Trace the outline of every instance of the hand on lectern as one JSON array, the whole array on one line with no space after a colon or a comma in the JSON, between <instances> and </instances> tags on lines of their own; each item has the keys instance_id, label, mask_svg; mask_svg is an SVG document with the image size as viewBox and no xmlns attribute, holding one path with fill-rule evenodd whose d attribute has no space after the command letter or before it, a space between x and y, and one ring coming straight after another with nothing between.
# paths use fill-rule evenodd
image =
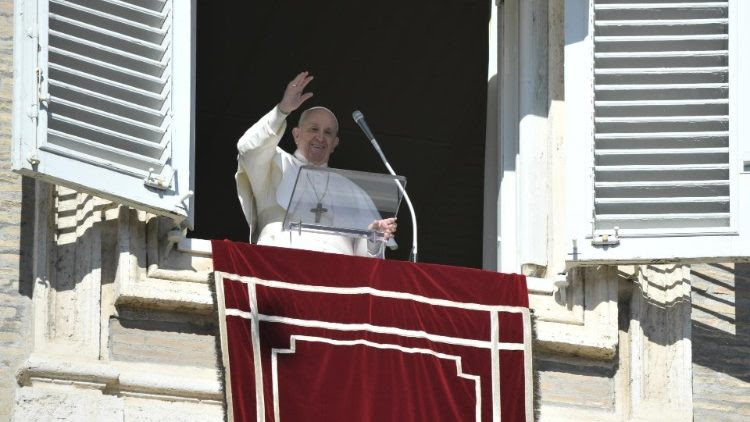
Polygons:
<instances>
[{"instance_id":1,"label":"hand on lectern","mask_svg":"<svg viewBox=\"0 0 750 422\"><path fill-rule=\"evenodd\" d=\"M376 220L371 223L368 229L378 231L384 234L384 240L388 240L394 236L397 228L396 218L388 218L386 219Z\"/></svg>"},{"instance_id":2,"label":"hand on lectern","mask_svg":"<svg viewBox=\"0 0 750 422\"><path fill-rule=\"evenodd\" d=\"M313 77L306 71L300 73L292 80L288 84L281 100L278 106L280 111L285 114L289 114L297 109L306 101L314 95L310 92L304 94L303 92L308 83L312 81Z\"/></svg>"}]
</instances>

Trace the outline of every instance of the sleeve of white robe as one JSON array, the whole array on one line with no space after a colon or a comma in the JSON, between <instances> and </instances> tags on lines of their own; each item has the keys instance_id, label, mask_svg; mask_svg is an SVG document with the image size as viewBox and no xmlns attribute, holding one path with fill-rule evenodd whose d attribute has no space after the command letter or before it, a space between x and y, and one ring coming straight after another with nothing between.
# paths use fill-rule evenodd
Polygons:
<instances>
[{"instance_id":1,"label":"sleeve of white robe","mask_svg":"<svg viewBox=\"0 0 750 422\"><path fill-rule=\"evenodd\" d=\"M257 233L254 227L257 219L255 201L255 197L276 195L271 183L273 159L286 127L286 114L282 113L276 106L245 132L237 143L238 155L238 169L235 177L238 195L250 232L250 242Z\"/></svg>"}]
</instances>

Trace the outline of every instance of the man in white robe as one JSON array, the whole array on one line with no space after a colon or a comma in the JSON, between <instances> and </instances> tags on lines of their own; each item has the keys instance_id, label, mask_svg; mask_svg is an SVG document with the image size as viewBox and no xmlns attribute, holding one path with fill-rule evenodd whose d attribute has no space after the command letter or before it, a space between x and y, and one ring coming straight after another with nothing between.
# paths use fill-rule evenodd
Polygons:
<instances>
[{"instance_id":1,"label":"man in white robe","mask_svg":"<svg viewBox=\"0 0 750 422\"><path fill-rule=\"evenodd\" d=\"M238 141L238 170L235 176L239 198L250 229L250 240L262 245L269 245L361 256L383 256L383 243L335 235L288 231L282 231L283 221L297 175L301 166L306 165L326 167L330 156L339 142L338 133L338 121L331 111L323 107L314 107L302 113L298 126L291 130L297 149L292 155L277 146L286 130L286 117L314 95L303 91L313 78L308 72L302 72L289 82L280 103L250 128ZM387 240L397 231L395 218L381 219L372 205L374 218L368 229L381 231ZM361 196L368 196L362 191Z\"/></svg>"}]
</instances>

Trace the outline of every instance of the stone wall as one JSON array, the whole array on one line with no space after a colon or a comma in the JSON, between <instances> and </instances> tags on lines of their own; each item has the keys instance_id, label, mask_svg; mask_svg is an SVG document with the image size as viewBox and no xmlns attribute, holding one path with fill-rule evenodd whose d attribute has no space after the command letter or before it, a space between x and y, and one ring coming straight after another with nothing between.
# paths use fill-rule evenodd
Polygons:
<instances>
[{"instance_id":1,"label":"stone wall","mask_svg":"<svg viewBox=\"0 0 750 422\"><path fill-rule=\"evenodd\" d=\"M31 214L28 208L33 202L33 182L23 179L10 171L12 116L13 78L13 0L0 0L0 421L9 420L12 413L16 386L15 373L20 364L26 359L32 347L30 259L22 259L22 255L28 257L33 248L28 242L21 243L21 237L30 241L32 237L28 232L31 228Z\"/></svg>"},{"instance_id":2,"label":"stone wall","mask_svg":"<svg viewBox=\"0 0 750 422\"><path fill-rule=\"evenodd\" d=\"M210 257L194 256L177 251L167 235L175 226L171 220L150 215L83 193L39 183L36 190L38 219L34 221L37 259L33 300L34 347L15 372L12 419L20 421L50 420L53 416L65 420L106 420L213 421L223 419L223 406L212 295L209 285Z\"/></svg>"},{"instance_id":3,"label":"stone wall","mask_svg":"<svg viewBox=\"0 0 750 422\"><path fill-rule=\"evenodd\" d=\"M692 332L693 354L693 399L695 420L730 421L743 421L750 420L750 264L714 264L712 265L694 265L692 271Z\"/></svg>"}]
</instances>

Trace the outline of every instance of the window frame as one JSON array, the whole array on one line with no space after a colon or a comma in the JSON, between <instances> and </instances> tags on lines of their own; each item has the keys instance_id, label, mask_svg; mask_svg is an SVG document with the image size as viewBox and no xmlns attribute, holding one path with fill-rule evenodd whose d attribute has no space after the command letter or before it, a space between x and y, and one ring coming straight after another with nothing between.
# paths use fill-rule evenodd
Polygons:
<instances>
[{"instance_id":1,"label":"window frame","mask_svg":"<svg viewBox=\"0 0 750 422\"><path fill-rule=\"evenodd\" d=\"M187 2L176 0L170 9L172 38L170 46L171 61L169 65L171 82L169 115L171 136L171 164L174 174L171 189L163 190L146 187L142 178L109 169L105 167L39 149L46 142L47 110L40 105L47 94L49 3L45 0L31 0L24 2L16 1L14 9L14 95L13 104L12 169L20 174L65 186L149 212L167 216L191 228L194 222L194 148L195 70L195 52L196 0ZM41 75L39 83L37 74Z\"/></svg>"},{"instance_id":2,"label":"window frame","mask_svg":"<svg viewBox=\"0 0 750 422\"><path fill-rule=\"evenodd\" d=\"M568 266L585 264L690 261L709 262L750 259L750 216L747 211L750 207L750 171L743 171L743 167L750 159L750 142L741 138L750 134L750 128L741 116L750 114L750 84L739 77L743 70L750 71L750 54L742 51L739 45L742 39L750 39L750 30L738 23L750 19L750 6L737 0L729 0L729 34L730 128L729 132L730 164L730 227L726 229L717 228L680 230L674 229L661 230L657 229L625 230L619 232L619 245L593 246L594 189L594 0L565 0L565 99L567 114L567 124L565 136L566 172L566 246Z\"/></svg>"}]
</instances>

